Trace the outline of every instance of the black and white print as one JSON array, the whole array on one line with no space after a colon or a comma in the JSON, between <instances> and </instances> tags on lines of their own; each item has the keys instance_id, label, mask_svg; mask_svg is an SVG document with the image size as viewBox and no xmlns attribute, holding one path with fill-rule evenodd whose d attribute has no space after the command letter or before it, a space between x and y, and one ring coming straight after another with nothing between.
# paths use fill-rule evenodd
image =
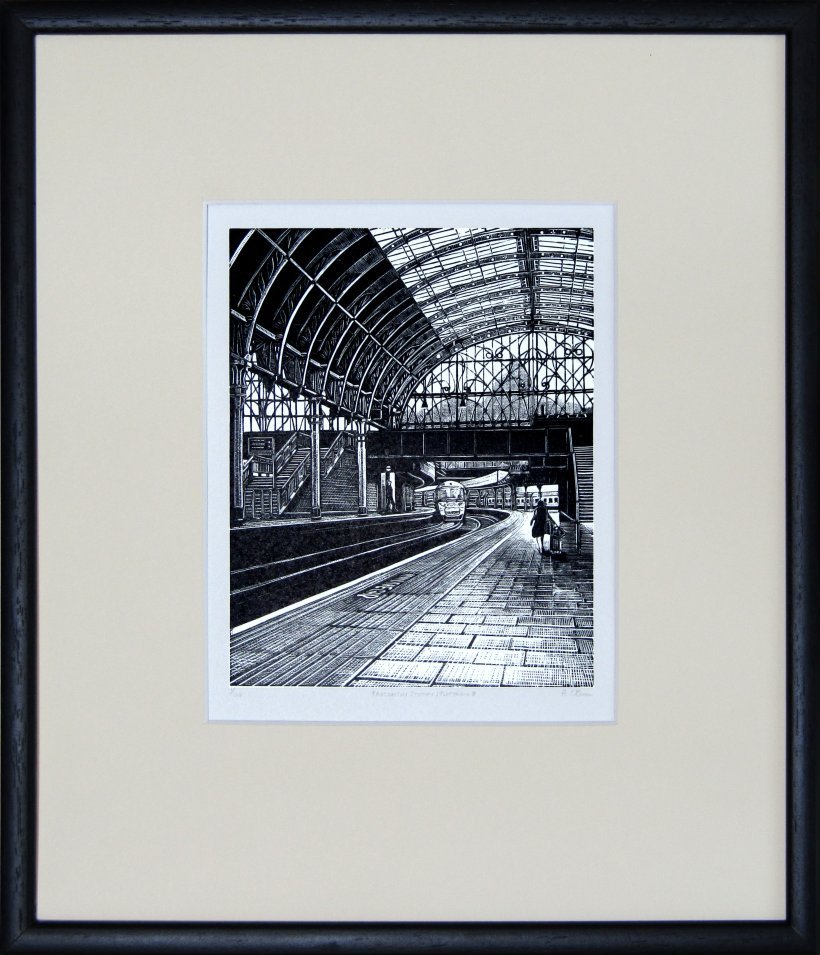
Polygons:
<instances>
[{"instance_id":1,"label":"black and white print","mask_svg":"<svg viewBox=\"0 0 820 955\"><path fill-rule=\"evenodd\" d=\"M564 700L540 718L559 719L612 679L610 646L601 667L596 616L596 392L597 248L595 224L581 218L576 224L411 226L241 225L226 229L225 371L223 465L229 476L223 510L228 540L228 623L222 672L228 698L289 699L276 690L339 690L365 720L367 701L410 701L415 719L442 718L441 701L471 700L471 719L494 718L527 689L527 699ZM209 247L209 274L220 267ZM488 699L487 716L474 709ZM317 718L310 704L301 718Z\"/></svg>"}]
</instances>

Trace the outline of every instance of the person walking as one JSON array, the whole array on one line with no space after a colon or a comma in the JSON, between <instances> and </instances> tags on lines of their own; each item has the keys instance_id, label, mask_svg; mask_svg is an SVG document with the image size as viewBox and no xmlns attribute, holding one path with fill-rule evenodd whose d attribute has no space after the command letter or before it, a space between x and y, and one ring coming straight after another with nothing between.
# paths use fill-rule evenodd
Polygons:
<instances>
[{"instance_id":1,"label":"person walking","mask_svg":"<svg viewBox=\"0 0 820 955\"><path fill-rule=\"evenodd\" d=\"M541 553L547 553L544 549L544 538L546 531L548 516L546 506L543 501L539 500L536 505L534 511L533 516L530 523L532 527L532 537L539 540Z\"/></svg>"}]
</instances>

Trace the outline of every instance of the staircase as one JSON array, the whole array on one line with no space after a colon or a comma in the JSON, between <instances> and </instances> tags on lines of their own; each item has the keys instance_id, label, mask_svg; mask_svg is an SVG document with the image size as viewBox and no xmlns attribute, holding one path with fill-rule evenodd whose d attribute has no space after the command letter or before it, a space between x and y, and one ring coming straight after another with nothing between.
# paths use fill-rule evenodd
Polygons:
<instances>
[{"instance_id":1,"label":"staircase","mask_svg":"<svg viewBox=\"0 0 820 955\"><path fill-rule=\"evenodd\" d=\"M278 514L282 514L298 496L310 475L310 446L306 447L297 447L285 461L277 472L276 481L276 486L278 502Z\"/></svg>"},{"instance_id":2,"label":"staircase","mask_svg":"<svg viewBox=\"0 0 820 955\"><path fill-rule=\"evenodd\" d=\"M333 455L323 448L322 453L323 462L321 492L321 506L323 514L356 514L358 510L358 465L355 451L344 448L340 456ZM287 515L297 517L310 515L312 503L312 490L309 480L302 487L287 509Z\"/></svg>"},{"instance_id":3,"label":"staircase","mask_svg":"<svg viewBox=\"0 0 820 955\"><path fill-rule=\"evenodd\" d=\"M310 455L310 437L301 431L282 435L283 440L274 457L273 474L267 464L268 473L259 473L259 463L252 460L246 462L244 517L246 521L270 520L285 514L298 516L311 514ZM354 436L348 432L323 432L321 437L322 487L322 508L331 512L344 513L356 513L358 508L358 475Z\"/></svg>"},{"instance_id":4,"label":"staircase","mask_svg":"<svg viewBox=\"0 0 820 955\"><path fill-rule=\"evenodd\" d=\"M310 437L304 432L283 432L276 435L276 447L273 463L268 459L261 462L253 458L245 462L244 517L246 521L270 520L281 515L298 493L310 473Z\"/></svg>"},{"instance_id":5,"label":"staircase","mask_svg":"<svg viewBox=\"0 0 820 955\"><path fill-rule=\"evenodd\" d=\"M244 489L244 521L259 520L269 520L276 516L278 508L278 497L274 488L271 476L250 477Z\"/></svg>"},{"instance_id":6,"label":"staircase","mask_svg":"<svg viewBox=\"0 0 820 955\"><path fill-rule=\"evenodd\" d=\"M582 447L575 446L574 451L578 485L578 519L584 523L590 523L594 521L593 479L593 450L592 446Z\"/></svg>"}]
</instances>

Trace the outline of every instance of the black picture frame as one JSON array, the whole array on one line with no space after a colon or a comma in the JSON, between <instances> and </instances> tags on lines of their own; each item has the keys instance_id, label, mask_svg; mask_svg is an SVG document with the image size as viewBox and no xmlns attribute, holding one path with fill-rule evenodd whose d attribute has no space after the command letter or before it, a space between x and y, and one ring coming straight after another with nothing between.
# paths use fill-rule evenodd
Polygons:
<instances>
[{"instance_id":1,"label":"black picture frame","mask_svg":"<svg viewBox=\"0 0 820 955\"><path fill-rule=\"evenodd\" d=\"M641 952L810 953L818 950L818 834L815 807L817 699L818 588L813 578L818 554L818 297L818 3L814 0L603 2L545 2L462 0L434 3L351 0L244 4L123 3L101 2L2 3L2 233L2 672L2 950L17 953L297 952L325 948L340 952L521 951L636 953ZM789 708L787 754L788 816L787 919L775 922L449 923L140 923L39 921L36 916L37 646L37 559L34 42L39 34L281 32L500 32L784 34L787 45L787 247L787 563Z\"/></svg>"}]
</instances>

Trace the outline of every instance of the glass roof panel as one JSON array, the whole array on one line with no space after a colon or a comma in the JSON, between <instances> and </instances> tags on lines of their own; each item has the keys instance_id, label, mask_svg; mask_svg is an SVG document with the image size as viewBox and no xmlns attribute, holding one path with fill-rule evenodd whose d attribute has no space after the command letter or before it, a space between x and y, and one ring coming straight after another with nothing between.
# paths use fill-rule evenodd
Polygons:
<instances>
[{"instance_id":1,"label":"glass roof panel","mask_svg":"<svg viewBox=\"0 0 820 955\"><path fill-rule=\"evenodd\" d=\"M475 329L477 320L483 318L483 326L496 324L502 315L506 325L518 323L522 329L539 327L539 322L593 330L593 230L578 228L511 229L507 228L466 228L410 229L382 228L371 232L437 333L450 342Z\"/></svg>"}]
</instances>

